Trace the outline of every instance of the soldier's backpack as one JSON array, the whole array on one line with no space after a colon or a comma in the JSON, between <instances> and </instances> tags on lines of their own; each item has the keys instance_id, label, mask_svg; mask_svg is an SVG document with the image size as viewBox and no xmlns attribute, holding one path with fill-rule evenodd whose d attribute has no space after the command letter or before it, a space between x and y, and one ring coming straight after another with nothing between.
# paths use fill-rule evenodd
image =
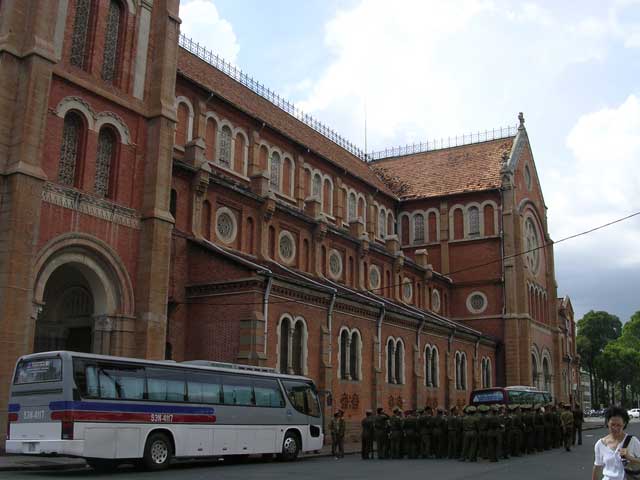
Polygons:
<instances>
[{"instance_id":1,"label":"soldier's backpack","mask_svg":"<svg viewBox=\"0 0 640 480\"><path fill-rule=\"evenodd\" d=\"M623 459L624 468L625 472L625 480L640 480L640 467L637 466L637 464L633 464ZM624 440L621 448L627 448L633 436L628 434L627 434Z\"/></svg>"}]
</instances>

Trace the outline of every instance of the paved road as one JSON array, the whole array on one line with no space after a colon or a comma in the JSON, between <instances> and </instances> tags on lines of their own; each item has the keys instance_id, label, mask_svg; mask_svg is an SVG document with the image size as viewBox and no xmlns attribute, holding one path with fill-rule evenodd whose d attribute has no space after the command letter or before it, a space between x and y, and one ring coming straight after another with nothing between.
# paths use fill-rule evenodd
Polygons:
<instances>
[{"instance_id":1,"label":"paved road","mask_svg":"<svg viewBox=\"0 0 640 480\"><path fill-rule=\"evenodd\" d=\"M363 461L356 455L349 455L340 461L329 457L303 459L293 463L265 462L257 460L235 465L227 465L220 463L177 465L167 471L159 473L140 472L133 469L123 468L111 476L97 474L89 470L58 472L0 472L0 480L9 479L34 480L64 479L81 480L97 478L112 478L116 480L206 480L218 478L226 480L242 479L279 480L288 478L297 480L339 478L374 480L396 478L426 478L483 480L506 479L529 480L568 480L589 478L593 461L593 446L597 440L606 434L605 428L584 432L583 445L575 448L569 453L561 449L495 463L483 461L473 464L449 460L406 460ZM640 423L634 422L627 431L640 436Z\"/></svg>"}]
</instances>

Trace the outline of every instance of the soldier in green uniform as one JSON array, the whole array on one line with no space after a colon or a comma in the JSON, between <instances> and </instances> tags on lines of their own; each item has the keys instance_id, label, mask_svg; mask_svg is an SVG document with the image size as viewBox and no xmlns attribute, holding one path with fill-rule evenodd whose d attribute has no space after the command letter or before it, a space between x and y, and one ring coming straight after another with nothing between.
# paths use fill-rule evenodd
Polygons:
<instances>
[{"instance_id":1,"label":"soldier in green uniform","mask_svg":"<svg viewBox=\"0 0 640 480\"><path fill-rule=\"evenodd\" d=\"M533 407L529 404L524 404L522 407L523 413L523 417L522 417L524 429L524 434L525 440L524 445L525 447L523 451L528 454L535 453L535 433L534 418L534 414L531 409Z\"/></svg>"},{"instance_id":2,"label":"soldier in green uniform","mask_svg":"<svg viewBox=\"0 0 640 480\"><path fill-rule=\"evenodd\" d=\"M575 403L573 411L574 421L573 427L575 433L572 444L575 445L577 440L577 445L582 445L582 426L584 421L584 417L583 412L578 403Z\"/></svg>"},{"instance_id":3,"label":"soldier in green uniform","mask_svg":"<svg viewBox=\"0 0 640 480\"><path fill-rule=\"evenodd\" d=\"M561 424L560 413L557 406L553 405L552 409L553 415L553 448L559 448L562 444L562 428Z\"/></svg>"},{"instance_id":4,"label":"soldier in green uniform","mask_svg":"<svg viewBox=\"0 0 640 480\"><path fill-rule=\"evenodd\" d=\"M490 409L487 418L487 456L491 462L498 462L498 431L500 427L500 419L498 415L498 407L494 404Z\"/></svg>"},{"instance_id":5,"label":"soldier in green uniform","mask_svg":"<svg viewBox=\"0 0 640 480\"><path fill-rule=\"evenodd\" d=\"M516 404L509 405L510 412L509 415L511 425L508 434L508 442L510 446L510 455L517 457L521 456L523 441L523 425L520 405Z\"/></svg>"},{"instance_id":6,"label":"soldier in green uniform","mask_svg":"<svg viewBox=\"0 0 640 480\"><path fill-rule=\"evenodd\" d=\"M447 447L443 448L444 436L444 429L446 428L446 424L443 415L443 411L440 407L437 410L437 415L433 418L431 439L432 441L432 451L438 459L443 458L443 454Z\"/></svg>"},{"instance_id":7,"label":"soldier in green uniform","mask_svg":"<svg viewBox=\"0 0 640 480\"><path fill-rule=\"evenodd\" d=\"M418 420L418 426L420 438L421 446L421 454L423 458L430 458L431 454L431 442L432 420L433 420L432 411L431 407L427 406L424 410L420 416Z\"/></svg>"},{"instance_id":8,"label":"soldier in green uniform","mask_svg":"<svg viewBox=\"0 0 640 480\"><path fill-rule=\"evenodd\" d=\"M511 417L507 413L505 405L499 405L499 409L500 427L498 431L498 436L497 441L498 447L498 455L505 459L509 459L510 450L510 446L508 440L510 434L511 426Z\"/></svg>"},{"instance_id":9,"label":"soldier in green uniform","mask_svg":"<svg viewBox=\"0 0 640 480\"><path fill-rule=\"evenodd\" d=\"M544 435L544 450L550 450L553 445L553 421L552 404L547 404L543 415Z\"/></svg>"},{"instance_id":10,"label":"soldier in green uniform","mask_svg":"<svg viewBox=\"0 0 640 480\"><path fill-rule=\"evenodd\" d=\"M377 410L377 414L374 421L374 429L375 437L378 459L383 459L388 458L389 454L388 430L389 426L389 417L380 406Z\"/></svg>"},{"instance_id":11,"label":"soldier in green uniform","mask_svg":"<svg viewBox=\"0 0 640 480\"><path fill-rule=\"evenodd\" d=\"M475 414L477 408L471 405L466 407L465 411L465 415L462 420L463 436L463 443L462 454L460 460L463 461L477 462L478 431L478 419Z\"/></svg>"},{"instance_id":12,"label":"soldier in green uniform","mask_svg":"<svg viewBox=\"0 0 640 480\"><path fill-rule=\"evenodd\" d=\"M458 458L459 454L458 447L458 427L460 420L457 414L458 410L456 406L452 406L450 410L450 414L447 420L447 456L451 459Z\"/></svg>"},{"instance_id":13,"label":"soldier in green uniform","mask_svg":"<svg viewBox=\"0 0 640 480\"><path fill-rule=\"evenodd\" d=\"M542 452L544 449L544 410L541 404L536 404L534 407L534 420L535 442L535 447L538 452Z\"/></svg>"},{"instance_id":14,"label":"soldier in green uniform","mask_svg":"<svg viewBox=\"0 0 640 480\"><path fill-rule=\"evenodd\" d=\"M487 405L481 405L477 407L480 414L478 421L478 457L486 459L488 454L487 450L488 434L489 427L487 414L491 408Z\"/></svg>"},{"instance_id":15,"label":"soldier in green uniform","mask_svg":"<svg viewBox=\"0 0 640 480\"><path fill-rule=\"evenodd\" d=\"M573 424L574 418L573 414L571 410L571 404L566 404L562 413L561 414L561 418L563 433L563 441L565 449L567 452L571 451L572 438L574 437L573 428Z\"/></svg>"},{"instance_id":16,"label":"soldier in green uniform","mask_svg":"<svg viewBox=\"0 0 640 480\"><path fill-rule=\"evenodd\" d=\"M404 451L410 459L416 459L418 456L419 443L418 428L418 420L414 411L409 411L405 417L403 422L404 438Z\"/></svg>"},{"instance_id":17,"label":"soldier in green uniform","mask_svg":"<svg viewBox=\"0 0 640 480\"><path fill-rule=\"evenodd\" d=\"M402 413L399 407L395 407L393 412L394 414L390 419L390 450L391 458L396 459L402 458L402 452L401 452L403 436L403 424Z\"/></svg>"},{"instance_id":18,"label":"soldier in green uniform","mask_svg":"<svg viewBox=\"0 0 640 480\"><path fill-rule=\"evenodd\" d=\"M361 423L362 427L362 432L361 436L362 448L361 450L362 458L366 460L373 458L373 454L374 428L375 419L374 418L371 410L366 410L364 418Z\"/></svg>"}]
</instances>

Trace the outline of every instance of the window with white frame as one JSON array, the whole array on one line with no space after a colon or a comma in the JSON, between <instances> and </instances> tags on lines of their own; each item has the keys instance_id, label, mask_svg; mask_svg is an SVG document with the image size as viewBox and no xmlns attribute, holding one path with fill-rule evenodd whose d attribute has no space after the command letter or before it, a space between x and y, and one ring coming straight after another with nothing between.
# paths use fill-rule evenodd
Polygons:
<instances>
[{"instance_id":1,"label":"window with white frame","mask_svg":"<svg viewBox=\"0 0 640 480\"><path fill-rule=\"evenodd\" d=\"M342 380L361 380L361 340L359 332L355 329L351 330L347 328L342 328L340 335L340 354L339 375Z\"/></svg>"},{"instance_id":2,"label":"window with white frame","mask_svg":"<svg viewBox=\"0 0 640 480\"><path fill-rule=\"evenodd\" d=\"M472 313L477 314L481 313L485 311L487 307L487 298L485 294L479 291L471 293L467 298L466 304L468 311Z\"/></svg>"},{"instance_id":3,"label":"window with white frame","mask_svg":"<svg viewBox=\"0 0 640 480\"><path fill-rule=\"evenodd\" d=\"M369 289L376 290L380 288L381 280L381 275L379 267L375 265L371 265L369 268Z\"/></svg>"},{"instance_id":4,"label":"window with white frame","mask_svg":"<svg viewBox=\"0 0 640 480\"><path fill-rule=\"evenodd\" d=\"M478 207L474 206L470 206L468 210L469 234L469 236L480 236L480 213Z\"/></svg>"},{"instance_id":5,"label":"window with white frame","mask_svg":"<svg viewBox=\"0 0 640 480\"><path fill-rule=\"evenodd\" d=\"M285 263L289 264L293 262L295 258L296 250L295 240L293 236L290 232L284 230L280 232L278 246L278 250L280 257Z\"/></svg>"},{"instance_id":6,"label":"window with white frame","mask_svg":"<svg viewBox=\"0 0 640 480\"><path fill-rule=\"evenodd\" d=\"M343 269L343 264L342 255L337 250L333 249L329 253L329 274L334 280L338 280L342 277Z\"/></svg>"},{"instance_id":7,"label":"window with white frame","mask_svg":"<svg viewBox=\"0 0 640 480\"><path fill-rule=\"evenodd\" d=\"M312 195L315 199L320 200L321 198L322 183L322 179L320 175L316 173L313 177L312 186Z\"/></svg>"},{"instance_id":8,"label":"window with white frame","mask_svg":"<svg viewBox=\"0 0 640 480\"><path fill-rule=\"evenodd\" d=\"M455 356L456 370L456 389L461 390L466 390L467 386L467 361L465 352L456 352Z\"/></svg>"},{"instance_id":9,"label":"window with white frame","mask_svg":"<svg viewBox=\"0 0 640 480\"><path fill-rule=\"evenodd\" d=\"M481 372L482 388L488 388L492 387L491 359L487 357L483 357L481 363Z\"/></svg>"},{"instance_id":10,"label":"window with white frame","mask_svg":"<svg viewBox=\"0 0 640 480\"><path fill-rule=\"evenodd\" d=\"M226 168L231 168L231 157L232 132L230 128L226 125L221 128L219 143L219 164Z\"/></svg>"},{"instance_id":11,"label":"window with white frame","mask_svg":"<svg viewBox=\"0 0 640 480\"><path fill-rule=\"evenodd\" d=\"M278 371L282 373L301 375L306 375L307 339L307 329L305 321L301 316L294 319L290 314L286 314L281 317L278 332Z\"/></svg>"},{"instance_id":12,"label":"window with white frame","mask_svg":"<svg viewBox=\"0 0 640 480\"><path fill-rule=\"evenodd\" d=\"M270 162L270 184L271 190L278 192L280 191L281 163L282 161L278 152L272 152Z\"/></svg>"},{"instance_id":13,"label":"window with white frame","mask_svg":"<svg viewBox=\"0 0 640 480\"><path fill-rule=\"evenodd\" d=\"M356 196L353 192L349 194L348 201L348 221L351 222L356 220L357 216L357 201Z\"/></svg>"},{"instance_id":14,"label":"window with white frame","mask_svg":"<svg viewBox=\"0 0 640 480\"><path fill-rule=\"evenodd\" d=\"M404 384L404 347L403 343L397 339L395 349L395 383L400 384Z\"/></svg>"},{"instance_id":15,"label":"window with white frame","mask_svg":"<svg viewBox=\"0 0 640 480\"><path fill-rule=\"evenodd\" d=\"M440 294L438 290L433 288L431 302L432 306L432 310L435 312L439 312L441 308L441 303Z\"/></svg>"},{"instance_id":16,"label":"window with white frame","mask_svg":"<svg viewBox=\"0 0 640 480\"><path fill-rule=\"evenodd\" d=\"M538 272L540 261L540 243L537 228L532 218L528 217L525 222L525 235L526 249L525 256L528 266L534 274Z\"/></svg>"},{"instance_id":17,"label":"window with white frame","mask_svg":"<svg viewBox=\"0 0 640 480\"><path fill-rule=\"evenodd\" d=\"M427 345L425 348L425 385L428 387L439 387L439 364L438 351L435 346Z\"/></svg>"},{"instance_id":18,"label":"window with white frame","mask_svg":"<svg viewBox=\"0 0 640 480\"><path fill-rule=\"evenodd\" d=\"M219 207L216 212L216 232L218 239L224 243L229 244L233 242L237 235L237 222L236 217L233 211L226 207Z\"/></svg>"},{"instance_id":19,"label":"window with white frame","mask_svg":"<svg viewBox=\"0 0 640 480\"><path fill-rule=\"evenodd\" d=\"M395 383L394 378L394 370L395 348L395 342L393 339L389 339L387 343L387 383L391 384Z\"/></svg>"},{"instance_id":20,"label":"window with white frame","mask_svg":"<svg viewBox=\"0 0 640 480\"><path fill-rule=\"evenodd\" d=\"M378 227L379 233L379 237L383 239L386 237L386 230L387 232L386 223L386 214L384 210L380 210L379 213L379 222Z\"/></svg>"},{"instance_id":21,"label":"window with white frame","mask_svg":"<svg viewBox=\"0 0 640 480\"><path fill-rule=\"evenodd\" d=\"M425 240L425 220L423 214L416 214L413 219L414 243L422 244Z\"/></svg>"},{"instance_id":22,"label":"window with white frame","mask_svg":"<svg viewBox=\"0 0 640 480\"><path fill-rule=\"evenodd\" d=\"M391 384L404 384L404 345L401 339L389 338L387 342L387 382Z\"/></svg>"},{"instance_id":23,"label":"window with white frame","mask_svg":"<svg viewBox=\"0 0 640 480\"><path fill-rule=\"evenodd\" d=\"M413 284L410 278L404 278L403 280L402 291L403 300L408 303L412 301L413 295Z\"/></svg>"}]
</instances>

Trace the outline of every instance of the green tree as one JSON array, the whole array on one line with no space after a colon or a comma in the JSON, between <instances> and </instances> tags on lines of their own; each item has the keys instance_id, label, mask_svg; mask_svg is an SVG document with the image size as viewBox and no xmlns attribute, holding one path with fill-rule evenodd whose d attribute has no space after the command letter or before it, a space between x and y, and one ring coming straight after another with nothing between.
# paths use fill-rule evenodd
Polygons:
<instances>
[{"instance_id":1,"label":"green tree","mask_svg":"<svg viewBox=\"0 0 640 480\"><path fill-rule=\"evenodd\" d=\"M636 348L626 345L621 336L620 338L607 344L602 353L597 357L596 364L602 378L607 381L612 385L611 391L612 395L611 402L615 404L615 398L613 385L618 384L620 388L620 400L623 405L628 405L627 396L627 387L634 384L638 376L638 367L640 364L640 353Z\"/></svg>"},{"instance_id":2,"label":"green tree","mask_svg":"<svg viewBox=\"0 0 640 480\"><path fill-rule=\"evenodd\" d=\"M581 358L589 373L591 382L591 389L592 401L595 405L601 403L598 386L599 384L598 367L602 367L603 371L607 377L610 372L609 368L601 362L597 362L598 357L600 356L609 342L616 339L621 335L622 325L618 317L603 311L595 311L591 310L581 319L576 323L578 328L577 333L576 345Z\"/></svg>"}]
</instances>

